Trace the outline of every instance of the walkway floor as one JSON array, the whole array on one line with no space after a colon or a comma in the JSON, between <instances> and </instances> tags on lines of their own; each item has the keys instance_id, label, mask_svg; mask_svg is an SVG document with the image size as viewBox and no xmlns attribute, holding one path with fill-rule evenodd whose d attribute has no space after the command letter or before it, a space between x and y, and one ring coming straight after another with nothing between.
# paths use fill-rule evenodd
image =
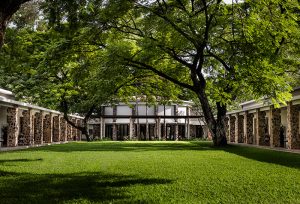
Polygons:
<instances>
[{"instance_id":1,"label":"walkway floor","mask_svg":"<svg viewBox=\"0 0 300 204\"><path fill-rule=\"evenodd\" d=\"M39 145L31 145L25 146L9 147L0 147L0 152L10 151L19 150L30 148L37 147L46 146L56 144L63 144L68 142L54 142L52 143L47 143Z\"/></svg>"},{"instance_id":2,"label":"walkway floor","mask_svg":"<svg viewBox=\"0 0 300 204\"><path fill-rule=\"evenodd\" d=\"M262 146L250 144L238 143L228 143L231 145L241 146L254 147L264 149L274 150L277 151L286 152L300 154L300 149L289 149L280 147L276 147Z\"/></svg>"}]
</instances>

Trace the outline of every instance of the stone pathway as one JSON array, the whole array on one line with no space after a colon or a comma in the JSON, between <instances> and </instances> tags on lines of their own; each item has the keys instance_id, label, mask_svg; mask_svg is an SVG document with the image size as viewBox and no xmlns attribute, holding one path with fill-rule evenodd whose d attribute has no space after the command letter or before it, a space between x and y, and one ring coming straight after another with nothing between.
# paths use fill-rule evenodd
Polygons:
<instances>
[{"instance_id":1,"label":"stone pathway","mask_svg":"<svg viewBox=\"0 0 300 204\"><path fill-rule=\"evenodd\" d=\"M11 147L0 147L0 152L12 151L16 150L20 150L25 149L38 147L51 145L56 144L64 144L69 142L53 142L51 143L47 143L40 145L23 146Z\"/></svg>"},{"instance_id":2,"label":"stone pathway","mask_svg":"<svg viewBox=\"0 0 300 204\"><path fill-rule=\"evenodd\" d=\"M231 145L241 146L254 147L263 149L267 149L276 151L285 152L300 154L300 149L290 149L278 147L274 147L262 146L250 144L238 143L239 144L235 143L228 143Z\"/></svg>"}]
</instances>

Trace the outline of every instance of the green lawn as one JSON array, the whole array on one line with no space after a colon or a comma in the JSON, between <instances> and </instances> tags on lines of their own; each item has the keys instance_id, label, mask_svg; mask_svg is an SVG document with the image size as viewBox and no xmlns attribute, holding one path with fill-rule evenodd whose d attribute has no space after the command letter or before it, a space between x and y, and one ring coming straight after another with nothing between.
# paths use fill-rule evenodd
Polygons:
<instances>
[{"instance_id":1,"label":"green lawn","mask_svg":"<svg viewBox=\"0 0 300 204\"><path fill-rule=\"evenodd\" d=\"M300 203L300 155L246 147L229 146L221 149L213 148L211 142L98 142L86 143L82 142L57 145L11 152L0 152L0 203L131 203L294 203Z\"/></svg>"}]
</instances>

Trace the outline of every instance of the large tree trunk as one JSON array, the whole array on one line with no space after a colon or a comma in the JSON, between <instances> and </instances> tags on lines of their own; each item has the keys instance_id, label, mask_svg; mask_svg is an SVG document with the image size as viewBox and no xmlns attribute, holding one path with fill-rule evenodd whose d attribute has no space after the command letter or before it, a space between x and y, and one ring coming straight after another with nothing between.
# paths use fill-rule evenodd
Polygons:
<instances>
[{"instance_id":1,"label":"large tree trunk","mask_svg":"<svg viewBox=\"0 0 300 204\"><path fill-rule=\"evenodd\" d=\"M201 104L204 117L210 131L212 135L214 146L223 146L227 145L226 133L225 124L226 110L226 106L222 105L219 103L217 103L217 118L214 117L213 112L210 105L206 94L204 90L202 88L197 94Z\"/></svg>"},{"instance_id":2,"label":"large tree trunk","mask_svg":"<svg viewBox=\"0 0 300 204\"><path fill-rule=\"evenodd\" d=\"M21 4L31 0L0 0L0 48L2 47L4 43L5 31L8 23L13 14L20 8Z\"/></svg>"},{"instance_id":3,"label":"large tree trunk","mask_svg":"<svg viewBox=\"0 0 300 204\"><path fill-rule=\"evenodd\" d=\"M84 120L83 125L82 127L78 127L78 128L81 132L82 134L86 136L86 139L89 143L91 141L90 134L89 136L87 124Z\"/></svg>"}]
</instances>

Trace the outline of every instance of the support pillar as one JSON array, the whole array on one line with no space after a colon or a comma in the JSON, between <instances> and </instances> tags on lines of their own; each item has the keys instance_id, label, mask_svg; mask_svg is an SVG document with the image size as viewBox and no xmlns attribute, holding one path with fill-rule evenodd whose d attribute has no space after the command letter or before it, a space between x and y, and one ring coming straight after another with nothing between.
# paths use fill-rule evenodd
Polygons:
<instances>
[{"instance_id":1,"label":"support pillar","mask_svg":"<svg viewBox=\"0 0 300 204\"><path fill-rule=\"evenodd\" d=\"M134 132L134 121L132 117L130 117L129 130L129 140L132 140Z\"/></svg>"},{"instance_id":2,"label":"support pillar","mask_svg":"<svg viewBox=\"0 0 300 204\"><path fill-rule=\"evenodd\" d=\"M244 118L246 118L242 115L238 115L238 125L237 123L238 128L237 133L238 131L238 136L237 140L238 138L237 142L240 143L244 143Z\"/></svg>"},{"instance_id":3,"label":"support pillar","mask_svg":"<svg viewBox=\"0 0 300 204\"><path fill-rule=\"evenodd\" d=\"M63 142L67 141L67 130L66 132L67 128L67 124L64 118L62 117L60 117L60 141Z\"/></svg>"},{"instance_id":4,"label":"support pillar","mask_svg":"<svg viewBox=\"0 0 300 204\"><path fill-rule=\"evenodd\" d=\"M36 113L35 113L34 130L34 144L39 144L37 145L43 144L43 112L41 111Z\"/></svg>"},{"instance_id":5,"label":"support pillar","mask_svg":"<svg viewBox=\"0 0 300 204\"><path fill-rule=\"evenodd\" d=\"M270 114L269 118L270 132L270 146L273 147L280 147L280 135L281 117L281 111L278 107L278 109L275 109L273 105L271 106L270 107Z\"/></svg>"},{"instance_id":6,"label":"support pillar","mask_svg":"<svg viewBox=\"0 0 300 204\"><path fill-rule=\"evenodd\" d=\"M229 116L225 118L225 124L226 138L227 141L230 141L230 137L229 122Z\"/></svg>"},{"instance_id":7,"label":"support pillar","mask_svg":"<svg viewBox=\"0 0 300 204\"><path fill-rule=\"evenodd\" d=\"M50 112L50 114L46 114L44 119L43 120L43 141L46 143L52 143L52 128L53 124L52 115Z\"/></svg>"},{"instance_id":8,"label":"support pillar","mask_svg":"<svg viewBox=\"0 0 300 204\"><path fill-rule=\"evenodd\" d=\"M267 126L266 121L266 112L264 111L260 111L258 108L257 111L257 135L256 144L264 146L268 146L269 143L269 139L267 138L266 131Z\"/></svg>"},{"instance_id":9,"label":"support pillar","mask_svg":"<svg viewBox=\"0 0 300 204\"><path fill-rule=\"evenodd\" d=\"M7 147L16 147L18 142L19 126L19 116L18 118L19 108L17 107L8 107L7 110L7 121L8 125L7 132Z\"/></svg>"},{"instance_id":10,"label":"support pillar","mask_svg":"<svg viewBox=\"0 0 300 204\"><path fill-rule=\"evenodd\" d=\"M175 118L174 122L175 120L175 124L174 139L176 141L178 141L178 118ZM178 105L174 105L174 112L175 114L173 115L178 116Z\"/></svg>"},{"instance_id":11,"label":"support pillar","mask_svg":"<svg viewBox=\"0 0 300 204\"><path fill-rule=\"evenodd\" d=\"M288 149L298 149L300 148L299 123L299 117L300 105L293 105L292 102L288 102L287 107L287 133L288 145Z\"/></svg>"},{"instance_id":12,"label":"support pillar","mask_svg":"<svg viewBox=\"0 0 300 204\"><path fill-rule=\"evenodd\" d=\"M174 138L175 136L174 140L177 141L178 141L178 121L175 125L175 131Z\"/></svg>"},{"instance_id":13,"label":"support pillar","mask_svg":"<svg viewBox=\"0 0 300 204\"><path fill-rule=\"evenodd\" d=\"M53 142L59 142L60 140L60 125L59 116L54 116L53 119Z\"/></svg>"},{"instance_id":14,"label":"support pillar","mask_svg":"<svg viewBox=\"0 0 300 204\"><path fill-rule=\"evenodd\" d=\"M167 139L167 131L166 120L164 117L163 130L163 136L162 140L166 141Z\"/></svg>"},{"instance_id":15,"label":"support pillar","mask_svg":"<svg viewBox=\"0 0 300 204\"><path fill-rule=\"evenodd\" d=\"M22 114L23 114L23 123L22 128L23 128L22 132L24 135L24 145L31 145L31 143L33 135L33 124L32 115L33 117L32 110L30 109L28 110L24 110Z\"/></svg>"},{"instance_id":16,"label":"support pillar","mask_svg":"<svg viewBox=\"0 0 300 204\"><path fill-rule=\"evenodd\" d=\"M252 113L247 113L246 125L247 127L246 126L247 130L246 131L247 135L247 139L246 137L247 144L254 144L254 124L253 124L254 122L253 117L254 119L254 114Z\"/></svg>"},{"instance_id":17,"label":"support pillar","mask_svg":"<svg viewBox=\"0 0 300 204\"><path fill-rule=\"evenodd\" d=\"M113 128L112 137L113 141L116 141L117 139L117 129L116 120L117 110L117 106L113 106L113 117L114 115L113 122Z\"/></svg>"},{"instance_id":18,"label":"support pillar","mask_svg":"<svg viewBox=\"0 0 300 204\"><path fill-rule=\"evenodd\" d=\"M145 139L148 141L150 137L149 136L149 126L148 119L146 119L146 132Z\"/></svg>"},{"instance_id":19,"label":"support pillar","mask_svg":"<svg viewBox=\"0 0 300 204\"><path fill-rule=\"evenodd\" d=\"M235 142L235 132L236 128L235 127L236 121L236 117L234 116L229 116L229 122L230 138L230 142Z\"/></svg>"},{"instance_id":20,"label":"support pillar","mask_svg":"<svg viewBox=\"0 0 300 204\"><path fill-rule=\"evenodd\" d=\"M117 141L117 127L116 123L113 123L113 127L112 138L113 141Z\"/></svg>"},{"instance_id":21,"label":"support pillar","mask_svg":"<svg viewBox=\"0 0 300 204\"><path fill-rule=\"evenodd\" d=\"M103 119L104 121L103 117L100 117L100 140L104 139L103 138Z\"/></svg>"},{"instance_id":22,"label":"support pillar","mask_svg":"<svg viewBox=\"0 0 300 204\"><path fill-rule=\"evenodd\" d=\"M248 125L247 127L248 121L248 111L245 111L244 116L243 126L244 130L244 143L247 144L248 142Z\"/></svg>"},{"instance_id":23,"label":"support pillar","mask_svg":"<svg viewBox=\"0 0 300 204\"><path fill-rule=\"evenodd\" d=\"M161 140L161 121L160 123L161 119L159 116L156 121L156 128L157 136L158 140Z\"/></svg>"},{"instance_id":24,"label":"support pillar","mask_svg":"<svg viewBox=\"0 0 300 204\"><path fill-rule=\"evenodd\" d=\"M189 115L190 117L190 111L189 107L186 107L186 114L187 118L186 119L185 124L186 138L189 139L190 139L190 120Z\"/></svg>"},{"instance_id":25,"label":"support pillar","mask_svg":"<svg viewBox=\"0 0 300 204\"><path fill-rule=\"evenodd\" d=\"M239 125L240 117L239 119L239 114L238 113L234 115L235 119L235 132L234 139L234 143L238 143L239 133L240 135Z\"/></svg>"}]
</instances>

